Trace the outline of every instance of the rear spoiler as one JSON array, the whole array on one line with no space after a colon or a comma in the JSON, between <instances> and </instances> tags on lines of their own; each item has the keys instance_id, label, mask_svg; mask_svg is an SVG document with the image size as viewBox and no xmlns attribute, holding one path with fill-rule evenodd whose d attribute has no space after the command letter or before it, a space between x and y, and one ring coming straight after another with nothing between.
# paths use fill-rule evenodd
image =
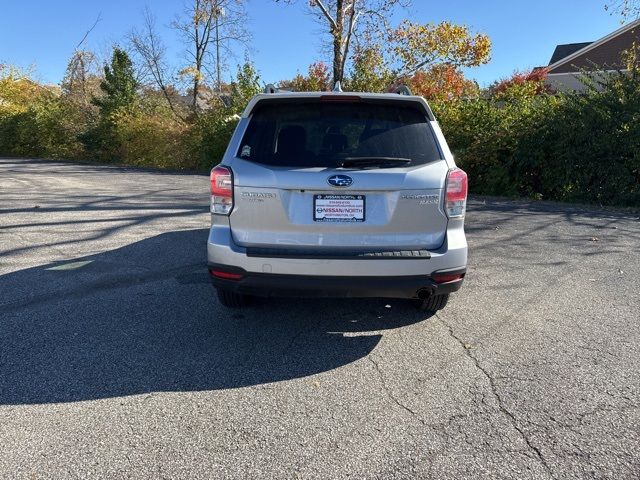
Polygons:
<instances>
[{"instance_id":1,"label":"rear spoiler","mask_svg":"<svg viewBox=\"0 0 640 480\"><path fill-rule=\"evenodd\" d=\"M271 93L267 93L259 94L253 97L242 114L243 119L249 117L255 108L260 105L269 104L283 104L303 102L348 102L379 103L393 103L404 102L419 107L426 115L430 121L435 121L434 115L429 105L423 97L410 95L408 88L399 88L397 93L379 94L344 92L311 92L297 93L276 89Z\"/></svg>"}]
</instances>

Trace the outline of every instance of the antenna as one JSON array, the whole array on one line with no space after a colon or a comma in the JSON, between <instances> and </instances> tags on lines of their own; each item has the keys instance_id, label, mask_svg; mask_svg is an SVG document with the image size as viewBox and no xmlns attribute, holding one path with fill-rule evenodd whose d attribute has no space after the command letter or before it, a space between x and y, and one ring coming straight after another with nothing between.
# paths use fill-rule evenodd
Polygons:
<instances>
[{"instance_id":1,"label":"antenna","mask_svg":"<svg viewBox=\"0 0 640 480\"><path fill-rule=\"evenodd\" d=\"M333 92L343 92L340 81L336 81L333 90Z\"/></svg>"}]
</instances>

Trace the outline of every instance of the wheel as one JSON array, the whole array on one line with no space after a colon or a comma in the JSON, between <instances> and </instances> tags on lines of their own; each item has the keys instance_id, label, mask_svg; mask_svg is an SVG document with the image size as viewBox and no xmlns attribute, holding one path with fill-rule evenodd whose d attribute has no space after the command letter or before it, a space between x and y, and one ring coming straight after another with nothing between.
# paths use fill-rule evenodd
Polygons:
<instances>
[{"instance_id":1,"label":"wheel","mask_svg":"<svg viewBox=\"0 0 640 480\"><path fill-rule=\"evenodd\" d=\"M449 294L440 295L432 296L424 300L416 300L415 303L417 307L420 311L426 311L435 312L444 308L447 304L449 298Z\"/></svg>"},{"instance_id":2,"label":"wheel","mask_svg":"<svg viewBox=\"0 0 640 480\"><path fill-rule=\"evenodd\" d=\"M244 295L229 291L221 288L217 288L217 295L220 302L224 306L230 308L239 308L243 306L247 303L247 297Z\"/></svg>"}]
</instances>

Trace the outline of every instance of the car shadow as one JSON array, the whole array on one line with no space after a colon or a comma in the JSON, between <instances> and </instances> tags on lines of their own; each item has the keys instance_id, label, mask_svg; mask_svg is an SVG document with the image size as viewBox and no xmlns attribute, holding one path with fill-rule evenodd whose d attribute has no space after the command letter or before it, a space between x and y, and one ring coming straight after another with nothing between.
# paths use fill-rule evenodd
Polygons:
<instances>
[{"instance_id":1,"label":"car shadow","mask_svg":"<svg viewBox=\"0 0 640 480\"><path fill-rule=\"evenodd\" d=\"M366 357L376 346L387 329L398 328L422 321L427 315L417 312L408 302L373 299L259 299L243 310L228 310L217 302L205 266L207 229L165 233L107 252L0 275L0 404L11 405L79 401L157 392L198 391L247 387L300 378L329 371Z\"/></svg>"}]
</instances>

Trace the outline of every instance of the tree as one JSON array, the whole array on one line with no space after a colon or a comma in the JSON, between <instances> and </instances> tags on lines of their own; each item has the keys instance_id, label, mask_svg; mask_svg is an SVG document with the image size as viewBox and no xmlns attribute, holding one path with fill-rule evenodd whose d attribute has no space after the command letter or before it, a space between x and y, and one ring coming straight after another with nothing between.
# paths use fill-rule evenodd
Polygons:
<instances>
[{"instance_id":1,"label":"tree","mask_svg":"<svg viewBox=\"0 0 640 480\"><path fill-rule=\"evenodd\" d=\"M137 96L137 92L138 84L136 80L132 62L127 53L123 50L116 46L113 51L111 65L104 65L104 78L100 84L100 89L104 92L102 96L93 98L92 103L99 107L101 115L104 119L120 108L131 106L134 102Z\"/></svg>"},{"instance_id":2,"label":"tree","mask_svg":"<svg viewBox=\"0 0 640 480\"><path fill-rule=\"evenodd\" d=\"M291 80L284 80L279 83L280 88L293 90L294 91L327 91L331 89L330 75L328 66L323 62L316 62L308 66L308 72L307 76L304 76L299 73Z\"/></svg>"},{"instance_id":3,"label":"tree","mask_svg":"<svg viewBox=\"0 0 640 480\"><path fill-rule=\"evenodd\" d=\"M64 100L80 108L86 113L90 113L93 109L91 103L92 98L98 94L101 78L99 72L99 63L95 54L91 51L83 47L89 36L101 20L101 14L98 14L97 18L91 26L85 33L75 48L73 53L68 63L64 78L61 83L62 96Z\"/></svg>"},{"instance_id":4,"label":"tree","mask_svg":"<svg viewBox=\"0 0 640 480\"><path fill-rule=\"evenodd\" d=\"M539 95L553 93L553 89L545 83L548 73L548 69L544 68L540 68L529 71L521 72L516 71L510 78L501 80L493 84L490 88L490 92L498 98L514 98L533 97Z\"/></svg>"},{"instance_id":5,"label":"tree","mask_svg":"<svg viewBox=\"0 0 640 480\"><path fill-rule=\"evenodd\" d=\"M25 111L31 102L41 94L44 88L32 79L32 73L31 69L25 70L12 65L0 63L0 117L4 114L11 114Z\"/></svg>"},{"instance_id":6,"label":"tree","mask_svg":"<svg viewBox=\"0 0 640 480\"><path fill-rule=\"evenodd\" d=\"M93 52L86 50L76 50L73 54L68 63L65 75L60 85L62 90L63 97L75 104L83 108L89 108L91 105L91 99L99 93L101 80L98 71L98 66L96 58Z\"/></svg>"},{"instance_id":7,"label":"tree","mask_svg":"<svg viewBox=\"0 0 640 480\"><path fill-rule=\"evenodd\" d=\"M394 81L395 77L388 65L380 48L376 46L369 46L361 48L357 48L354 53L354 58L349 78L345 83L347 90L361 92L372 92L381 93L387 91Z\"/></svg>"},{"instance_id":8,"label":"tree","mask_svg":"<svg viewBox=\"0 0 640 480\"><path fill-rule=\"evenodd\" d=\"M221 98L211 103L210 108L200 113L194 120L193 128L191 128L188 142L192 147L194 154L199 160L201 168L210 168L221 160L242 113L250 99L261 91L261 83L259 75L254 65L246 58L244 64L238 67L236 77L229 86L230 96L230 102L223 102Z\"/></svg>"},{"instance_id":9,"label":"tree","mask_svg":"<svg viewBox=\"0 0 640 480\"><path fill-rule=\"evenodd\" d=\"M482 34L472 34L466 26L443 22L437 25L427 24L418 24L405 20L397 28L389 30L385 47L380 43L373 42L363 47L358 45L355 51L348 88L355 91L383 92L398 84L409 84L414 92L430 99L446 100L477 95L478 86L474 82L466 79L459 67L472 67L488 62L491 46L489 38Z\"/></svg>"},{"instance_id":10,"label":"tree","mask_svg":"<svg viewBox=\"0 0 640 480\"><path fill-rule=\"evenodd\" d=\"M640 0L612 0L605 5L605 10L615 13L619 14L625 19L632 19L640 17Z\"/></svg>"},{"instance_id":11,"label":"tree","mask_svg":"<svg viewBox=\"0 0 640 480\"><path fill-rule=\"evenodd\" d=\"M188 66L180 70L182 75L190 77L192 82L192 107L195 113L197 108L199 91L212 57L210 47L212 43L216 47L214 56L216 66L217 88L221 90L221 81L220 72L222 67L221 52L229 54L233 44L247 44L250 36L245 27L247 17L244 6L244 0L189 0L192 2L187 7L182 18L177 19L172 23L173 27L181 33L187 45L187 51L191 60Z\"/></svg>"},{"instance_id":12,"label":"tree","mask_svg":"<svg viewBox=\"0 0 640 480\"><path fill-rule=\"evenodd\" d=\"M413 75L420 70L438 63L442 63L456 67L472 67L487 63L490 59L491 42L488 36L483 34L472 34L467 26L453 24L447 21L436 24L418 24L405 19L397 28L390 32L389 38L390 52L397 76Z\"/></svg>"},{"instance_id":13,"label":"tree","mask_svg":"<svg viewBox=\"0 0 640 480\"><path fill-rule=\"evenodd\" d=\"M101 93L100 84L102 79L99 73L99 67L95 56L92 52L85 50L76 50L69 61L65 75L60 85L61 93L59 100L63 108L53 110L64 111L64 123L67 127L63 130L71 137L76 139L83 133L88 125L94 125L98 119L99 110L92 100Z\"/></svg>"},{"instance_id":14,"label":"tree","mask_svg":"<svg viewBox=\"0 0 640 480\"><path fill-rule=\"evenodd\" d=\"M261 91L260 77L254 65L249 59L245 59L245 64L238 66L236 79L231 82L231 107L234 112L240 115L250 100Z\"/></svg>"},{"instance_id":15,"label":"tree","mask_svg":"<svg viewBox=\"0 0 640 480\"><path fill-rule=\"evenodd\" d=\"M309 4L311 9L324 24L331 39L333 63L333 82L344 81L345 67L354 50L352 69L358 88L368 86L362 83L364 79L371 76L364 66L368 63L382 72L392 71L395 80L412 75L433 65L445 63L456 68L476 66L489 62L491 43L487 35L481 34L473 34L467 26L444 22L437 24L420 24L405 20L395 28L391 28L388 21L394 10L400 7L408 6L410 0L310 0ZM275 0L291 4L297 0ZM351 48L355 38L355 48Z\"/></svg>"},{"instance_id":16,"label":"tree","mask_svg":"<svg viewBox=\"0 0 640 480\"><path fill-rule=\"evenodd\" d=\"M466 79L462 71L450 64L436 64L425 70L420 70L406 80L414 94L423 96L429 100L434 100L444 102L467 97L477 97L479 94L479 88L476 82Z\"/></svg>"},{"instance_id":17,"label":"tree","mask_svg":"<svg viewBox=\"0 0 640 480\"><path fill-rule=\"evenodd\" d=\"M366 32L365 37L367 42L388 30L387 19L396 7L408 5L409 0L309 0L309 6L318 19L327 29L331 41L332 59L333 83L344 80L345 66L349 57L353 39L362 31ZM296 3L296 0L275 0L290 4Z\"/></svg>"},{"instance_id":18,"label":"tree","mask_svg":"<svg viewBox=\"0 0 640 480\"><path fill-rule=\"evenodd\" d=\"M129 40L134 51L140 59L144 67L144 72L152 81L162 94L173 113L179 118L183 118L177 107L175 100L175 95L176 91L167 83L168 71L168 66L165 59L166 53L166 47L157 32L155 17L147 5L143 12L144 26L142 31L134 29L129 35Z\"/></svg>"}]
</instances>

